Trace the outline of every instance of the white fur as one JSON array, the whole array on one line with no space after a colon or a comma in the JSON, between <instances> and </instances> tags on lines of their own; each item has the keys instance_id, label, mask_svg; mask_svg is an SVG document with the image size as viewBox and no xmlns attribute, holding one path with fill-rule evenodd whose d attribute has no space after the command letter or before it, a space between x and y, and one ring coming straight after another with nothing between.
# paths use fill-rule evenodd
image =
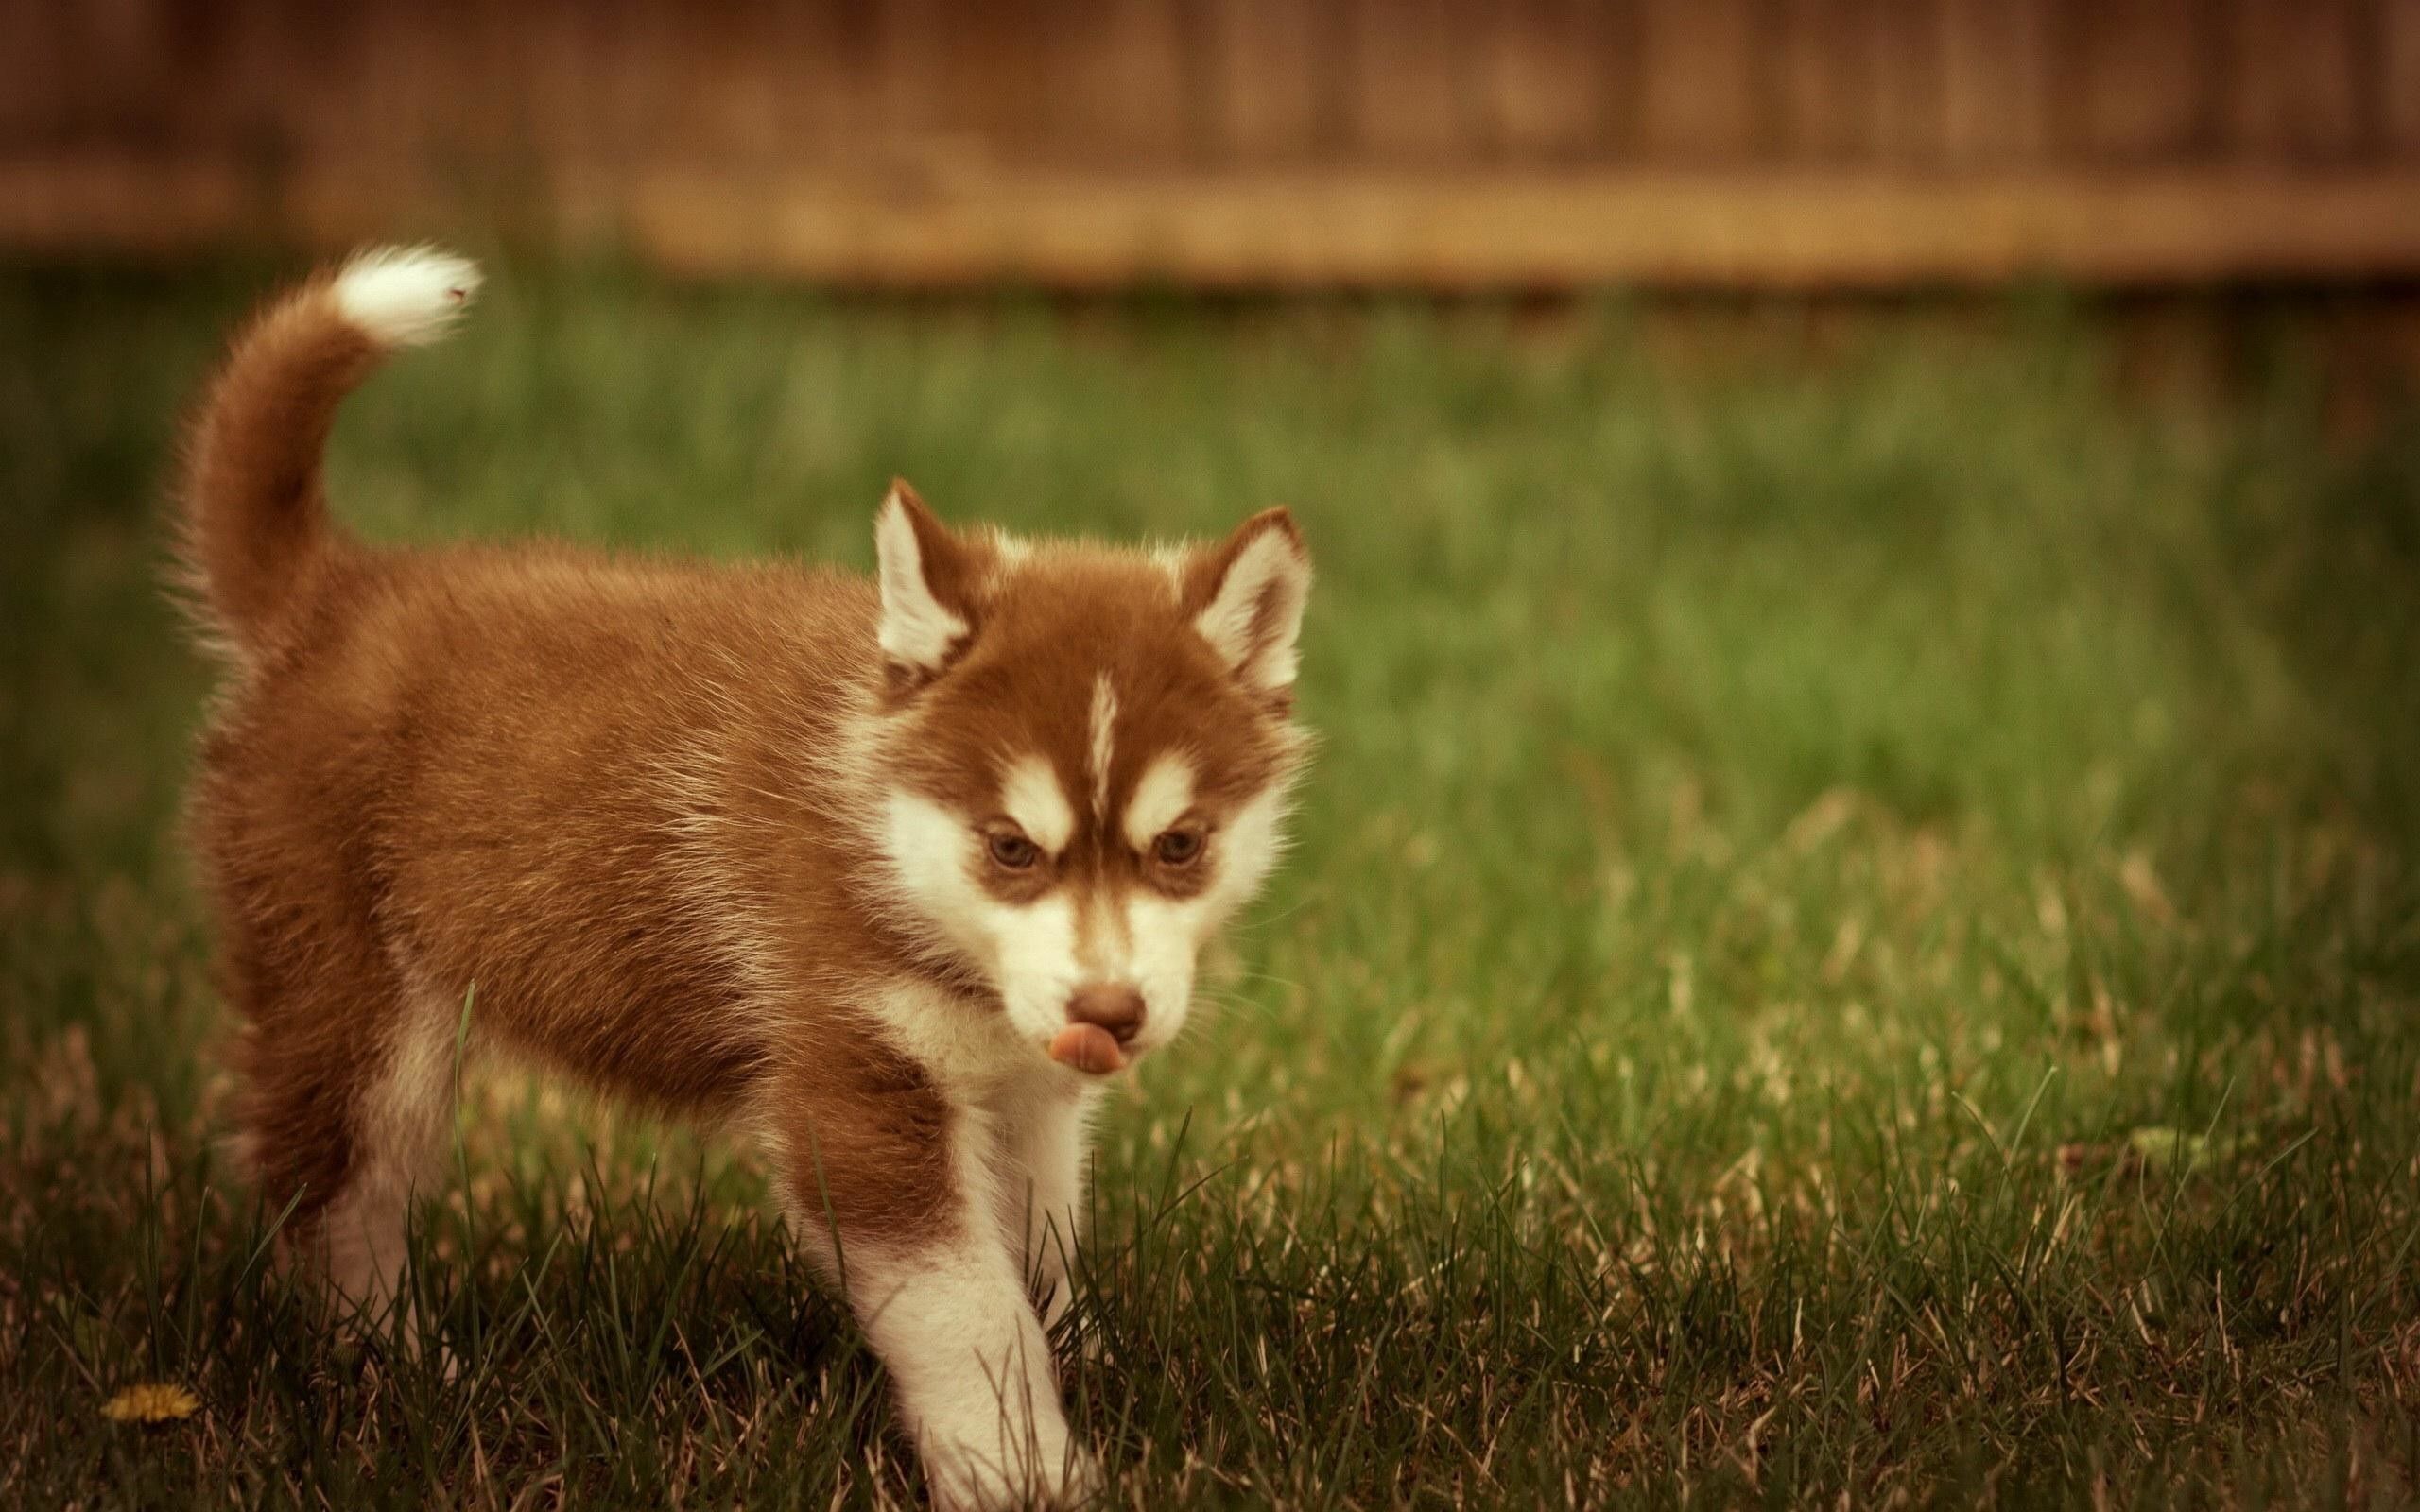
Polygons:
<instances>
[{"instance_id":1,"label":"white fur","mask_svg":"<svg viewBox=\"0 0 2420 1512\"><path fill-rule=\"evenodd\" d=\"M1002 1108L994 1156L1002 1227L1012 1253L1022 1257L1027 1286L1043 1300L1045 1327L1054 1326L1071 1302L1070 1276L1084 1229L1085 1157L1091 1124L1104 1094L1098 1083L1068 1091L1058 1087L1037 1088Z\"/></svg>"},{"instance_id":2,"label":"white fur","mask_svg":"<svg viewBox=\"0 0 2420 1512\"><path fill-rule=\"evenodd\" d=\"M1210 861L1216 868L1212 884L1201 897L1213 907L1213 923L1221 922L1258 890L1284 849L1282 827L1290 797L1283 785L1267 788L1237 808L1213 838Z\"/></svg>"},{"instance_id":3,"label":"white fur","mask_svg":"<svg viewBox=\"0 0 2420 1512\"><path fill-rule=\"evenodd\" d=\"M1293 540L1281 528L1266 528L1251 540L1230 564L1211 603L1195 617L1195 627L1246 685L1268 693L1290 688L1297 674L1297 639L1310 583L1310 565ZM1266 624L1261 621L1264 602L1270 607Z\"/></svg>"},{"instance_id":4,"label":"white fur","mask_svg":"<svg viewBox=\"0 0 2420 1512\"><path fill-rule=\"evenodd\" d=\"M915 1441L939 1508L992 1508L1072 1501L1098 1477L1090 1462L1074 1449L1062 1410L1047 1337L1031 1303L1006 1227L1010 1207L1003 1186L1014 1174L1000 1167L1008 1135L999 1117L975 1105L957 1123L951 1156L957 1192L955 1221L939 1242L898 1244L865 1235L843 1235L836 1257L828 1224L812 1211L791 1211L793 1229L828 1275L845 1275L850 1304L896 1384L901 1417Z\"/></svg>"},{"instance_id":5,"label":"white fur","mask_svg":"<svg viewBox=\"0 0 2420 1512\"><path fill-rule=\"evenodd\" d=\"M1107 818L1110 781L1115 752L1115 726L1117 711L1115 692L1108 674L1102 673L1097 679L1090 712L1090 732L1089 752L1093 810L1097 818Z\"/></svg>"},{"instance_id":6,"label":"white fur","mask_svg":"<svg viewBox=\"0 0 2420 1512\"><path fill-rule=\"evenodd\" d=\"M1064 850L1074 834L1075 816L1050 763L1038 754L1027 754L1010 766L1002 785L1003 811L1041 848L1054 856Z\"/></svg>"},{"instance_id":7,"label":"white fur","mask_svg":"<svg viewBox=\"0 0 2420 1512\"><path fill-rule=\"evenodd\" d=\"M917 793L896 790L888 797L883 843L896 888L946 940L987 972L1001 993L1011 1027L1040 1054L1067 1022L1064 1004L1084 977L1077 959L1078 935L1072 903L1060 892L1021 906L1003 902L985 891L971 874L980 838L966 819Z\"/></svg>"},{"instance_id":8,"label":"white fur","mask_svg":"<svg viewBox=\"0 0 2420 1512\"><path fill-rule=\"evenodd\" d=\"M904 502L895 491L887 497L877 518L875 532L881 608L878 642L887 658L925 674L939 671L957 643L968 634L967 622L937 599L925 576L920 545Z\"/></svg>"},{"instance_id":9,"label":"white fur","mask_svg":"<svg viewBox=\"0 0 2420 1512\"><path fill-rule=\"evenodd\" d=\"M954 1103L995 1100L1005 1090L1029 1086L1063 1089L1082 1076L1046 1060L1046 1049L1002 1015L971 1014L934 985L904 977L869 995L866 1004L881 1026L884 1040L917 1062Z\"/></svg>"},{"instance_id":10,"label":"white fur","mask_svg":"<svg viewBox=\"0 0 2420 1512\"><path fill-rule=\"evenodd\" d=\"M1195 787L1193 765L1183 753L1171 751L1157 757L1145 771L1127 802L1122 826L1125 838L1136 852L1148 852L1156 837L1183 817L1192 805Z\"/></svg>"},{"instance_id":11,"label":"white fur","mask_svg":"<svg viewBox=\"0 0 2420 1512\"><path fill-rule=\"evenodd\" d=\"M455 1102L456 1057L463 999L416 980L395 1020L394 1034L354 1114L354 1159L344 1189L323 1213L321 1233L330 1281L349 1299L372 1315L392 1303L406 1263L406 1228L412 1202L437 1171Z\"/></svg>"},{"instance_id":12,"label":"white fur","mask_svg":"<svg viewBox=\"0 0 2420 1512\"><path fill-rule=\"evenodd\" d=\"M1160 544L1150 547L1149 556L1166 577L1170 595L1181 599L1184 590L1185 577L1192 557L1192 548L1178 544Z\"/></svg>"},{"instance_id":13,"label":"white fur","mask_svg":"<svg viewBox=\"0 0 2420 1512\"><path fill-rule=\"evenodd\" d=\"M886 797L882 841L893 883L901 894L950 944L982 963L993 954L984 935L985 909L992 902L968 873L979 840L968 821L929 799L906 789L894 789Z\"/></svg>"},{"instance_id":14,"label":"white fur","mask_svg":"<svg viewBox=\"0 0 2420 1512\"><path fill-rule=\"evenodd\" d=\"M475 264L430 246L377 248L355 255L337 275L331 291L342 317L384 347L424 345L442 337L458 318L482 282Z\"/></svg>"},{"instance_id":15,"label":"white fur","mask_svg":"<svg viewBox=\"0 0 2420 1512\"><path fill-rule=\"evenodd\" d=\"M1065 1005L1078 988L1092 976L1081 961L1083 941L1073 902L1063 890L1020 906L996 904L989 923L994 941L994 975L1011 1021L1045 1043L1068 1022Z\"/></svg>"},{"instance_id":16,"label":"white fur","mask_svg":"<svg viewBox=\"0 0 2420 1512\"><path fill-rule=\"evenodd\" d=\"M1145 1021L1127 1048L1136 1055L1164 1045L1180 1034L1189 1011L1190 994L1198 952L1208 932L1209 920L1201 900L1173 900L1140 890L1125 902L1127 950L1122 972L1145 995Z\"/></svg>"}]
</instances>

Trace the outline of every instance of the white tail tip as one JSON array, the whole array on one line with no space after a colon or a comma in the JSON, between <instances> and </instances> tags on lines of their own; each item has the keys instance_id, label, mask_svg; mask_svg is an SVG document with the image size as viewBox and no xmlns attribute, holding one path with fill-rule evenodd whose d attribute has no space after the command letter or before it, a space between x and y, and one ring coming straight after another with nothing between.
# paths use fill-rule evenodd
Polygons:
<instances>
[{"instance_id":1,"label":"white tail tip","mask_svg":"<svg viewBox=\"0 0 2420 1512\"><path fill-rule=\"evenodd\" d=\"M424 245L373 249L358 253L345 265L333 284L333 297L341 315L383 346L423 345L442 337L458 318L482 282L478 267L468 260Z\"/></svg>"}]
</instances>

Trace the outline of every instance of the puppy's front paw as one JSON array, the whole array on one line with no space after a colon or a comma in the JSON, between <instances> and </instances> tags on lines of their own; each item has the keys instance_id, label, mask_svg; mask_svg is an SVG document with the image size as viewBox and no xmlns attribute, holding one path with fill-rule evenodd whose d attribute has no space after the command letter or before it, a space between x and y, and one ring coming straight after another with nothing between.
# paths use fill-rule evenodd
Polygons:
<instances>
[{"instance_id":1,"label":"puppy's front paw","mask_svg":"<svg viewBox=\"0 0 2420 1512\"><path fill-rule=\"evenodd\" d=\"M1107 1474L1099 1459L1089 1451L1078 1450L1073 1454L1067 1476L1067 1493L1073 1502L1090 1502L1103 1496L1107 1486Z\"/></svg>"},{"instance_id":2,"label":"puppy's front paw","mask_svg":"<svg viewBox=\"0 0 2420 1512\"><path fill-rule=\"evenodd\" d=\"M1083 1506L1097 1499L1106 1483L1099 1462L1089 1452L1070 1447L1054 1457L1045 1456L1040 1464L1003 1466L996 1458L938 1448L928 1449L924 1460L926 1476L936 1512L1018 1512L1037 1508L1061 1509Z\"/></svg>"}]
</instances>

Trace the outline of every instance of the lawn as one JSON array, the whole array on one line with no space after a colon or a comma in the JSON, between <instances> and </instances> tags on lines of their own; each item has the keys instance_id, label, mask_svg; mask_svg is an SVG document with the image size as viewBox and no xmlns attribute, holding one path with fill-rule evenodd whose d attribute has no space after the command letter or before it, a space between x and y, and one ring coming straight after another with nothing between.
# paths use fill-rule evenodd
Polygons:
<instances>
[{"instance_id":1,"label":"lawn","mask_svg":"<svg viewBox=\"0 0 2420 1512\"><path fill-rule=\"evenodd\" d=\"M1238 934L1208 1022L1115 1101L1099 1151L1094 1246L1063 1370L1116 1505L2411 1504L2420 1479L2420 407L2389 378L2347 379L2337 348L2362 312L2276 303L2145 316L2039 292L1952 307L1301 305L874 303L509 266L460 336L378 377L347 409L331 464L339 514L381 540L556 533L625 549L871 560L870 515L893 472L952 516L1115 536L1216 532L1268 502L1294 505L1318 561L1301 705L1323 739L1288 868ZM209 937L176 837L178 793L208 679L158 594L160 488L177 415L266 269L103 272L17 266L0 290L0 1505L809 1506L916 1503L922 1489L886 1424L881 1372L783 1238L749 1152L607 1114L510 1075L466 1085L453 1182L424 1214L426 1353L326 1332L274 1263L263 1214L227 1161ZM152 1381L193 1392L191 1416L145 1427L103 1416L112 1393Z\"/></svg>"}]
</instances>

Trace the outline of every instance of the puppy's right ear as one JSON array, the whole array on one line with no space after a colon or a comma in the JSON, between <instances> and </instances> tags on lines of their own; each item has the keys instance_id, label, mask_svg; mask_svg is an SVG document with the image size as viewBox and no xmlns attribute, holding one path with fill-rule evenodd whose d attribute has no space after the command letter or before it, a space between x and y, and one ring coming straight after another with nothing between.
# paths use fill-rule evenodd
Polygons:
<instances>
[{"instance_id":1,"label":"puppy's right ear","mask_svg":"<svg viewBox=\"0 0 2420 1512\"><path fill-rule=\"evenodd\" d=\"M942 524L904 480L894 479L875 521L880 607L879 645L885 659L887 686L895 697L909 695L943 672L972 639L976 626L975 574L969 545Z\"/></svg>"}]
</instances>

